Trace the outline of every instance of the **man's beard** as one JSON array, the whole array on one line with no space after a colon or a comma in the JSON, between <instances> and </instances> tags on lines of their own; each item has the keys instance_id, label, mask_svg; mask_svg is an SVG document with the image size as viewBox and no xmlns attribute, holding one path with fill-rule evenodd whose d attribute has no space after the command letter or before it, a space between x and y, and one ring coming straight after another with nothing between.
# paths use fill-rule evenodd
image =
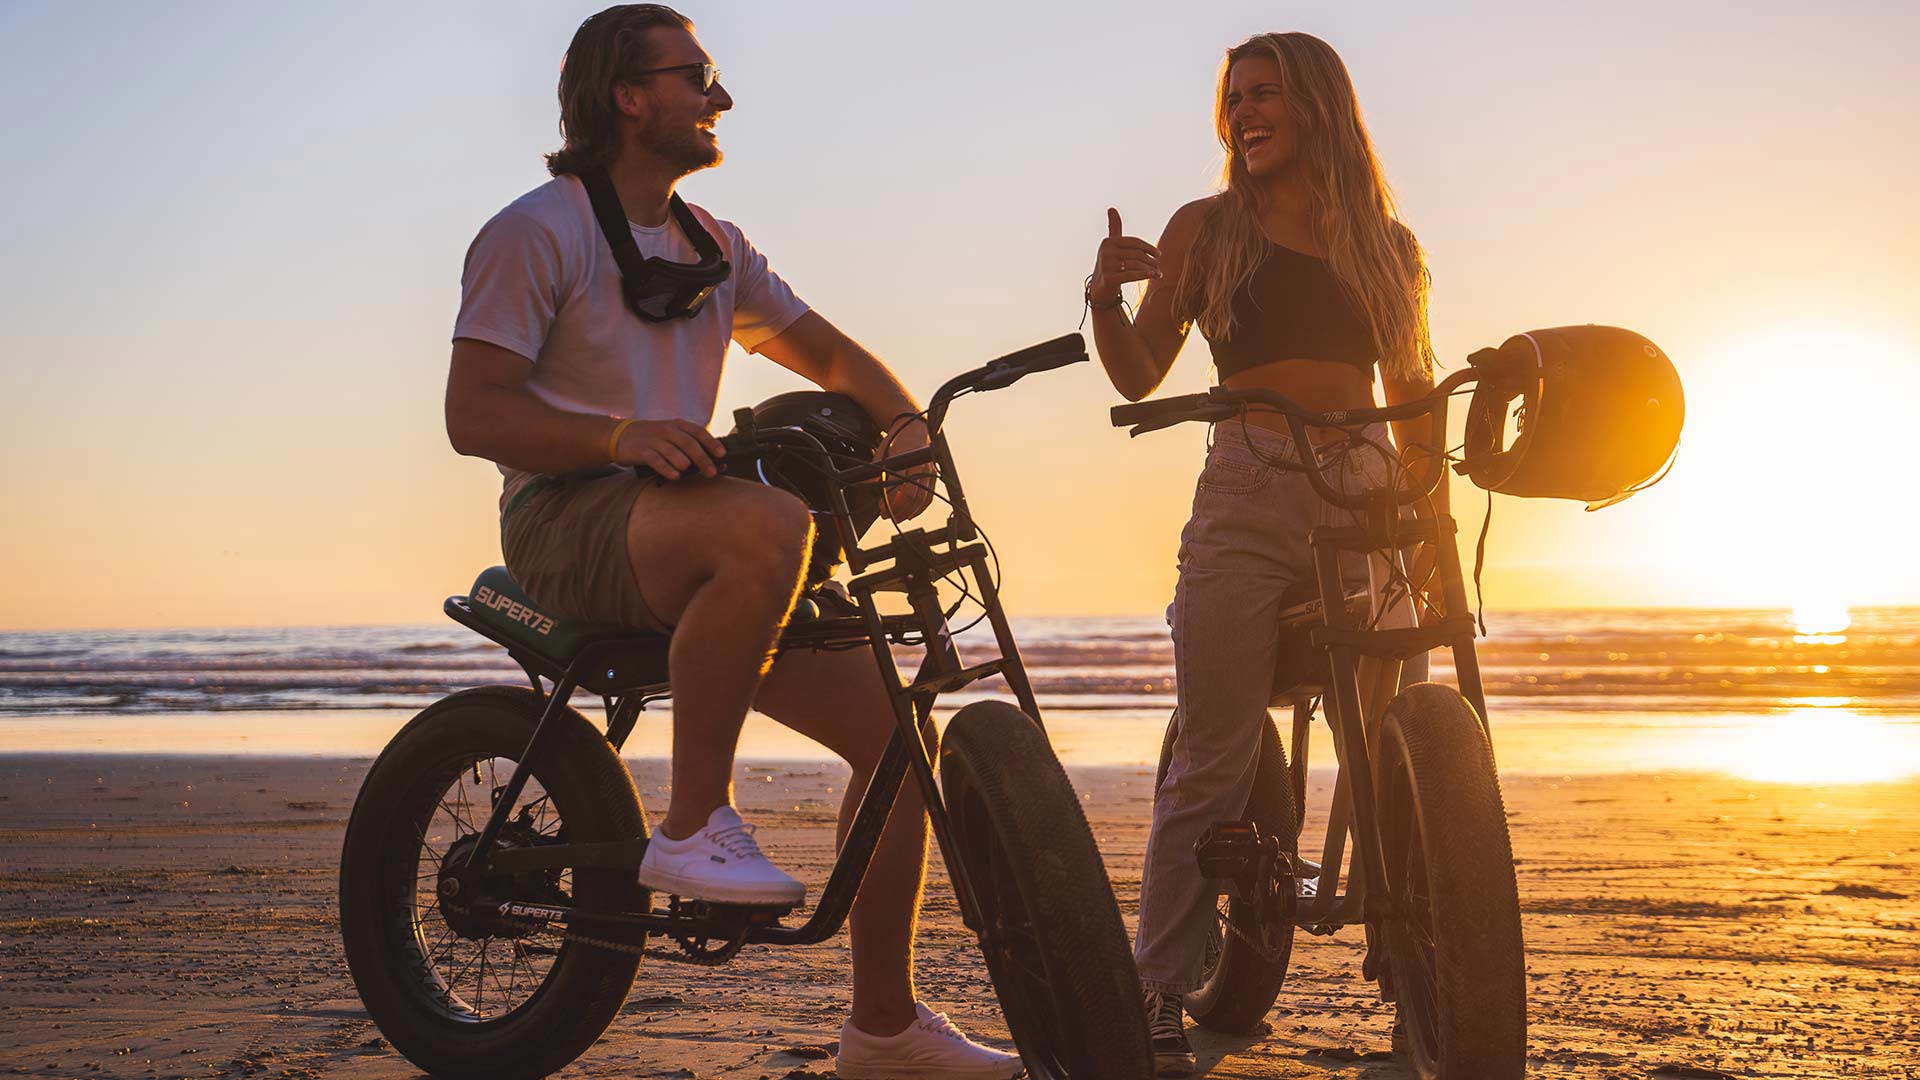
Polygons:
<instances>
[{"instance_id":1,"label":"man's beard","mask_svg":"<svg viewBox=\"0 0 1920 1080\"><path fill-rule=\"evenodd\" d=\"M724 157L718 146L705 138L703 129L661 125L650 125L642 134L642 145L657 158L680 169L682 175L719 164Z\"/></svg>"}]
</instances>

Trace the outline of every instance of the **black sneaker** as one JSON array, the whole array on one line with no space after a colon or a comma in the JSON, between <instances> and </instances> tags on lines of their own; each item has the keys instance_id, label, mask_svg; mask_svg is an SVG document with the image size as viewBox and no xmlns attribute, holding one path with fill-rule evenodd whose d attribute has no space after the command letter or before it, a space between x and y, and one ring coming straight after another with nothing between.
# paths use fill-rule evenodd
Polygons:
<instances>
[{"instance_id":1,"label":"black sneaker","mask_svg":"<svg viewBox=\"0 0 1920 1080\"><path fill-rule=\"evenodd\" d=\"M1192 1075L1197 1067L1196 1057L1184 1029L1184 1015L1181 996L1150 990L1144 990L1144 999L1157 1077L1184 1077Z\"/></svg>"}]
</instances>

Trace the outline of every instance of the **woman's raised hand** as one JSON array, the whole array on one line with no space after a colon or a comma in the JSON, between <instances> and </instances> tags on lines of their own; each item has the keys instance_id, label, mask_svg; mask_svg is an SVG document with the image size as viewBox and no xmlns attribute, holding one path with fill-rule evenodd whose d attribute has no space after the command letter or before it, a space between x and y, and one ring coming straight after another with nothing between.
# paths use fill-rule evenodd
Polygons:
<instances>
[{"instance_id":1,"label":"woman's raised hand","mask_svg":"<svg viewBox=\"0 0 1920 1080\"><path fill-rule=\"evenodd\" d=\"M1155 246L1139 238L1123 235L1121 216L1116 208L1107 209L1108 234L1100 243L1092 276L1088 285L1088 297L1092 300L1107 300L1119 295L1123 283L1160 278L1159 251Z\"/></svg>"}]
</instances>

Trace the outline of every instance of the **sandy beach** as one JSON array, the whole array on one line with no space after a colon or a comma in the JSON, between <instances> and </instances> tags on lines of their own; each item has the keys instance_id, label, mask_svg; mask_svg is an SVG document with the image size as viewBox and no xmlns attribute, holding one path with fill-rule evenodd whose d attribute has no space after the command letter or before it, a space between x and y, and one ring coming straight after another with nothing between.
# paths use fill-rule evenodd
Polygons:
<instances>
[{"instance_id":1,"label":"sandy beach","mask_svg":"<svg viewBox=\"0 0 1920 1080\"><path fill-rule=\"evenodd\" d=\"M1529 964L1531 1070L1541 1077L1920 1077L1920 781L1818 787L1677 774L1507 778L1505 786L1523 898ZM57 1077L417 1076L365 1017L348 978L336 935L334 881L339 842L367 760L331 758L16 755L0 758L0 1072ZM560 1075L575 1077L825 1077L845 1004L845 935L817 947L777 950L752 946L725 968L703 969L649 955L622 1016L590 1052ZM1263 1036L1236 1039L1195 1032L1205 1075L1212 1077L1400 1077L1386 1052L1391 1013L1358 977L1359 933L1353 929L1333 938L1299 938L1291 976ZM742 760L737 795L776 858L818 888L832 855L831 817L845 773L833 765ZM941 872L934 870L918 945L922 992L985 1039L1006 1034ZM1152 775L1138 767L1072 768L1125 912L1133 917ZM634 763L643 800L661 804L662 762Z\"/></svg>"}]
</instances>

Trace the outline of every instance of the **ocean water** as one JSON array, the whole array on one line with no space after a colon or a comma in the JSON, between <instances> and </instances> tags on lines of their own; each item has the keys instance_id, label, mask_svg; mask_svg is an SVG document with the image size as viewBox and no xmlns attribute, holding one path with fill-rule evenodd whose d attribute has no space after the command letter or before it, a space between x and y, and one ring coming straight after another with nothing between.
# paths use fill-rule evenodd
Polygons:
<instances>
[{"instance_id":1,"label":"ocean water","mask_svg":"<svg viewBox=\"0 0 1920 1080\"><path fill-rule=\"evenodd\" d=\"M1877 779L1920 774L1920 608L1855 609L1845 630L1802 634L1785 611L1688 609L1489 612L1489 635L1477 644L1502 768L1532 772L1715 768L1765 779L1814 775ZM411 713L455 689L492 683L524 684L524 677L501 649L451 622L416 626L0 633L0 752L152 750L374 754ZM1016 618L1014 629L1056 747L1069 763L1151 763L1173 699L1172 644L1161 618ZM758 720L743 738L742 755L810 758L825 752ZM665 753L666 706L655 706L628 751L633 754ZM991 648L991 637L981 627L960 636L963 655ZM1006 693L996 679L942 705ZM1451 680L1450 655L1435 653L1434 678ZM582 694L576 705L594 716L598 701Z\"/></svg>"}]
</instances>

